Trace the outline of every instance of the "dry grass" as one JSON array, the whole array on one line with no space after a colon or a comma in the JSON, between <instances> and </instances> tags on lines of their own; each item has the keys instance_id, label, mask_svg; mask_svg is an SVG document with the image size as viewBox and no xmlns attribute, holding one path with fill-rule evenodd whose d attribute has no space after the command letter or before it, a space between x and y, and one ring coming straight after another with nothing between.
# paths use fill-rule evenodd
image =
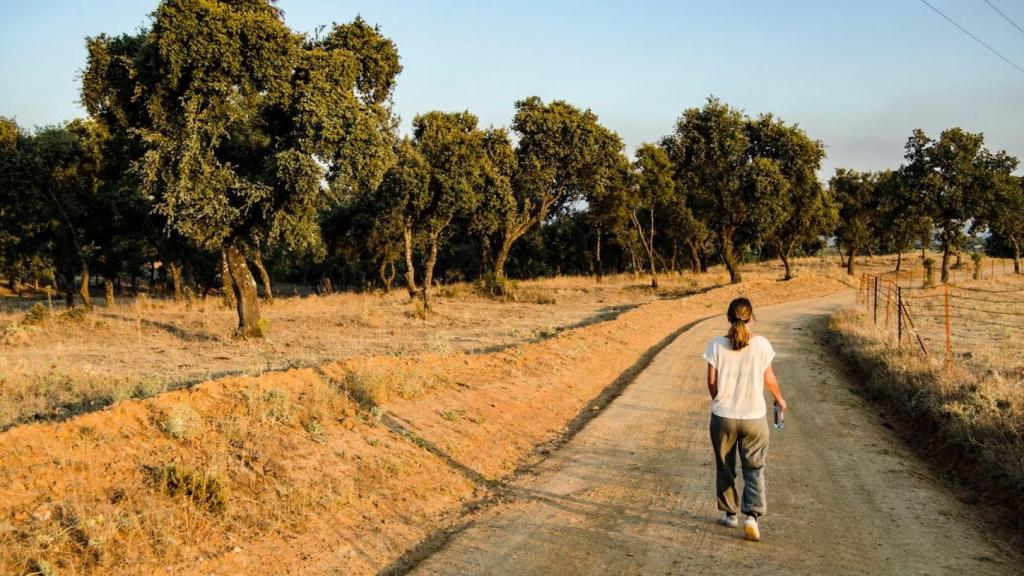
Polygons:
<instances>
[{"instance_id":1,"label":"dry grass","mask_svg":"<svg viewBox=\"0 0 1024 576\"><path fill-rule=\"evenodd\" d=\"M956 477L971 483L983 493L1000 494L992 501L1009 509L1018 527L1023 529L1024 492L1024 358L1018 331L997 334L978 322L986 317L980 315L963 315L956 320L964 336L957 341L958 351L954 365L946 369L941 347L925 357L916 346L897 347L885 325L876 326L862 310L850 309L839 313L830 319L829 334L836 351L849 362L860 375L864 392L882 405L888 414L907 425L907 430L928 431L924 434L911 434L911 440L924 448L924 453ZM1024 279L1009 277L985 282L986 287L1024 284ZM929 339L926 346L936 348Z\"/></svg>"},{"instance_id":2,"label":"dry grass","mask_svg":"<svg viewBox=\"0 0 1024 576\"><path fill-rule=\"evenodd\" d=\"M658 291L648 288L648 277L607 276L601 284L588 277L560 277L516 282L515 297L498 300L482 296L472 284L445 285L438 290L434 313L424 316L403 292L280 297L262 310L271 328L267 340L242 341L231 339L236 315L215 298L187 303L141 296L106 309L101 303L92 314L64 311L60 305L0 297L0 429L31 420L54 419L102 408L127 398L141 398L223 375L251 374L364 356L407 356L420 353L487 352L551 337L566 329L608 320L638 305L660 299L680 297L728 282L724 269L717 266L705 274L664 274ZM843 275L835 260L811 258L799 261L796 267L838 277ZM747 280L782 277L780 263L747 266L744 272ZM371 374L368 382L355 387L373 387Z\"/></svg>"},{"instance_id":3,"label":"dry grass","mask_svg":"<svg viewBox=\"0 0 1024 576\"><path fill-rule=\"evenodd\" d=\"M834 293L841 286L811 273L790 283L777 282L775 271L765 270L763 279L682 299L627 284L619 289L654 301L623 313L618 319L526 338L528 342L488 354L426 351L417 355L352 357L311 369L296 369L249 377L228 377L139 401L129 401L63 422L15 426L0 436L0 574L21 574L45 564L60 574L231 574L305 572L373 574L445 523L448 516L485 494L489 485L535 455L534 447L557 438L590 401L636 367L638 359L662 344L678 326L721 311L722 303L740 294L755 293L763 304Z\"/></svg>"}]
</instances>

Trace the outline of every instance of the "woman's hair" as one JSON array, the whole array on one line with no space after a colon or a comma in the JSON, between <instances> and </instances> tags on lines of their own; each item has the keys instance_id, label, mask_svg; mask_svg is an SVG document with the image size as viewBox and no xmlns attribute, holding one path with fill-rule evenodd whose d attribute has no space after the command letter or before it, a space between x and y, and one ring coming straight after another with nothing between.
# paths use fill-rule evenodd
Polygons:
<instances>
[{"instance_id":1,"label":"woman's hair","mask_svg":"<svg viewBox=\"0 0 1024 576\"><path fill-rule=\"evenodd\" d=\"M740 350L748 345L751 335L749 330L747 324L753 317L753 310L751 302L746 298L741 297L733 300L728 307L727 315L728 321L732 324L727 335L731 343L733 350Z\"/></svg>"}]
</instances>

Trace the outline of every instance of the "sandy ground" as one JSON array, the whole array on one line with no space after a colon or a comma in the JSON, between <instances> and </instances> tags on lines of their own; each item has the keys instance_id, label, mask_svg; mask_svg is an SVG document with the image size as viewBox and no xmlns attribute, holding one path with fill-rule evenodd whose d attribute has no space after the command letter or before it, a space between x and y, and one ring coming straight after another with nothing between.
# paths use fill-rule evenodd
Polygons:
<instances>
[{"instance_id":1,"label":"sandy ground","mask_svg":"<svg viewBox=\"0 0 1024 576\"><path fill-rule=\"evenodd\" d=\"M768 478L769 514L762 520L762 543L745 542L741 530L718 526L713 491L713 468L707 435L708 401L700 352L708 339L723 329L721 317L700 323L670 344L621 396L533 474L507 488L509 500L482 513L432 555L413 568L413 574L554 574L701 574L741 568L772 574L1007 574L1024 572L1024 560L984 526L974 510L957 500L928 467L880 422L874 410L852 392L833 359L824 357L819 331L825 315L853 297L848 294L760 309L756 330L771 339L777 350L776 370L792 410L784 430L772 432Z\"/></svg>"}]
</instances>

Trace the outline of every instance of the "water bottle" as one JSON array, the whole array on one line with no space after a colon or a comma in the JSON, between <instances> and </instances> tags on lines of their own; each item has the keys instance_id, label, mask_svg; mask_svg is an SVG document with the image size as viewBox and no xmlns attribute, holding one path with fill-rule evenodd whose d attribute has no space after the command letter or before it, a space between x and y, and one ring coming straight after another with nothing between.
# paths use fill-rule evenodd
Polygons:
<instances>
[{"instance_id":1,"label":"water bottle","mask_svg":"<svg viewBox=\"0 0 1024 576\"><path fill-rule=\"evenodd\" d=\"M776 403L774 406L774 427L777 429L782 429L784 426L784 413L780 405Z\"/></svg>"}]
</instances>

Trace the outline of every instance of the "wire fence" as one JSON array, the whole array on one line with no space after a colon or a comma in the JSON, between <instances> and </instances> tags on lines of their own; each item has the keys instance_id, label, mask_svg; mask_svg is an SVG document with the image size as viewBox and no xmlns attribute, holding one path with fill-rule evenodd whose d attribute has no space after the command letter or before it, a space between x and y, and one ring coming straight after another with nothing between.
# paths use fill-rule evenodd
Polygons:
<instances>
[{"instance_id":1,"label":"wire fence","mask_svg":"<svg viewBox=\"0 0 1024 576\"><path fill-rule=\"evenodd\" d=\"M1009 363L1024 362L1021 352L1024 317L1024 276L1014 274L1012 261L1000 259L987 259L950 270L949 282L936 284L937 270L930 272L922 267L876 274L864 273L861 277L857 301L874 324L881 329L890 343L900 347L910 346L927 356L943 358L947 367L952 366L955 358L989 357L1004 365L1005 355L1010 354Z\"/></svg>"}]
</instances>

